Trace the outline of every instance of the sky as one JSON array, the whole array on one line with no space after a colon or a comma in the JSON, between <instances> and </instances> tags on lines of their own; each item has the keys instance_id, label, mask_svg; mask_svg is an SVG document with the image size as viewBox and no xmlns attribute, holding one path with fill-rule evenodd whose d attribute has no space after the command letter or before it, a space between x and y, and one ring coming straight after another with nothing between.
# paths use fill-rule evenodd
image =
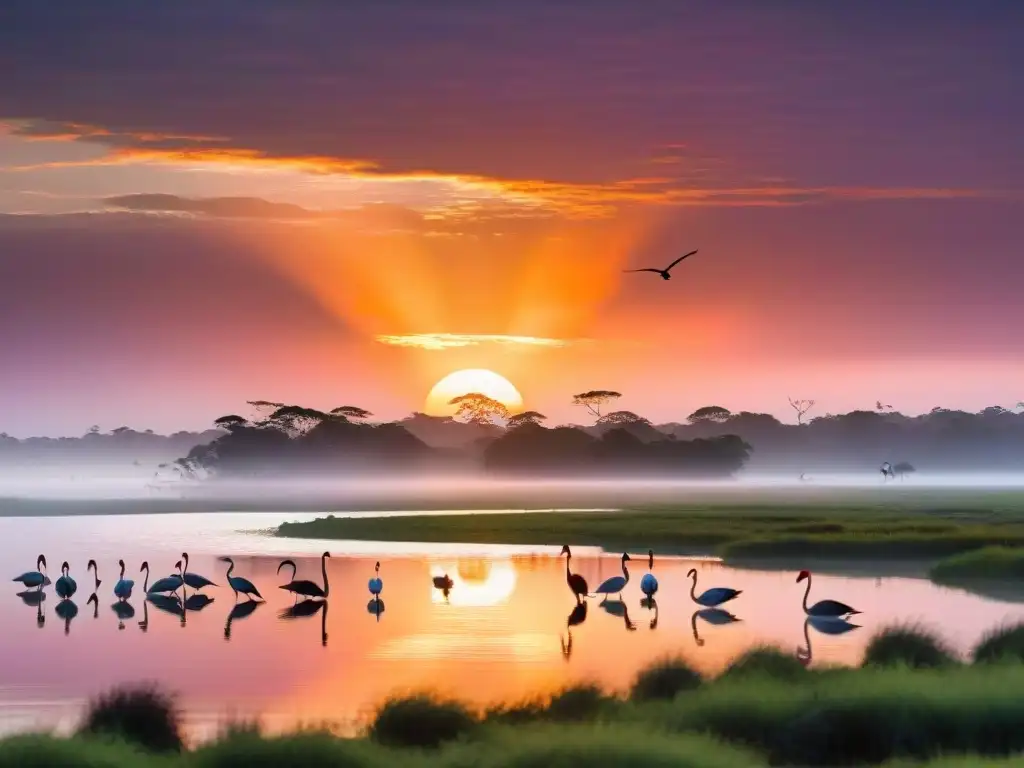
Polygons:
<instances>
[{"instance_id":1,"label":"sky","mask_svg":"<svg viewBox=\"0 0 1024 768\"><path fill-rule=\"evenodd\" d=\"M9 1L0 6L0 428L13 434L79 434L93 424L169 430L201 428L257 398L326 408L353 403L390 419L421 409L434 382L460 368L487 368L506 376L552 423L586 421L570 397L587 388L620 390L622 406L658 421L680 420L708 403L794 418L786 398L814 398L818 414L870 407L879 399L911 414L942 406L972 410L1024 400L1021 222L1024 211L1024 7L1015 2L733 2L448 3L233 0L166 3ZM669 281L623 269L662 265L695 248Z\"/></svg>"}]
</instances>

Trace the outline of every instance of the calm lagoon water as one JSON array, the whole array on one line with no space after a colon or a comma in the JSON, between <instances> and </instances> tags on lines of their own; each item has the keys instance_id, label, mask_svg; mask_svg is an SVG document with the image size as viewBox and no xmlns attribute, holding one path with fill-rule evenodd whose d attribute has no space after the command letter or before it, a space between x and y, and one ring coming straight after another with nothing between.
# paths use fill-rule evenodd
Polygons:
<instances>
[{"instance_id":1,"label":"calm lagoon water","mask_svg":"<svg viewBox=\"0 0 1024 768\"><path fill-rule=\"evenodd\" d=\"M660 581L656 609L641 606L640 578L647 572L647 556L632 552L631 579L619 602L591 599L583 622L566 627L576 602L565 583L565 561L554 547L411 544L277 539L264 532L285 520L310 519L316 514L216 513L0 519L0 557L10 578L34 567L36 554L45 554L54 581L66 559L78 584L77 615L67 621L51 586L38 606L17 596L22 586L8 581L0 594L0 732L74 727L86 700L119 682L156 681L178 694L194 737L205 738L233 718L259 718L270 731L326 721L344 730L356 729L376 703L391 693L429 688L481 704L524 698L577 681L596 681L611 689L626 689L637 671L657 658L677 653L706 673L716 673L750 647L769 642L816 664L858 664L870 635L882 625L914 622L935 629L963 654L989 629L1024 617L1024 606L937 586L922 578L816 575L810 599L837 598L863 611L856 629L835 636L805 625L795 571L738 570L704 558L657 557L653 571ZM183 549L191 554L190 570L225 585L223 555L235 558L236 574L252 579L268 602L253 609L235 607L234 593L222 586L205 589L212 601L181 616L142 599L140 564L148 560L155 578L170 574ZM290 569L277 576L277 565L284 556L297 560L300 577L321 581L319 553L330 549L328 605L307 616L289 617L294 598L276 586L288 580ZM727 585L744 592L727 606L736 622L694 613L688 569L698 569L700 590ZM574 547L572 565L593 587L619 571L619 554ZM124 559L136 586L129 617L112 609L118 559ZM369 613L367 583L379 559L384 613ZM102 584L92 605L93 580L84 567L90 558L98 560ZM454 583L447 597L434 587L432 577L447 574Z\"/></svg>"}]
</instances>

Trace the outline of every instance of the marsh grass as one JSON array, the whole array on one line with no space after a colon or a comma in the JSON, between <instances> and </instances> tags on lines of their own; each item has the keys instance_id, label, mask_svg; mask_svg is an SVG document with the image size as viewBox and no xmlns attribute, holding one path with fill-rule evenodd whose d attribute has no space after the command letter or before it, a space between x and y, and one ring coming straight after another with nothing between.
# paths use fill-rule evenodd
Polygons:
<instances>
[{"instance_id":1,"label":"marsh grass","mask_svg":"<svg viewBox=\"0 0 1024 768\"><path fill-rule=\"evenodd\" d=\"M122 739L152 752L180 752L184 745L181 718L173 697L152 685L136 685L115 688L91 701L79 729L80 734L94 737L101 736Z\"/></svg>"},{"instance_id":2,"label":"marsh grass","mask_svg":"<svg viewBox=\"0 0 1024 768\"><path fill-rule=\"evenodd\" d=\"M436 748L445 742L455 740L467 735L478 725L478 721L466 706L460 702L436 697L426 693L409 696L389 698L379 707L368 730L368 737L385 746L400 747Z\"/></svg>"},{"instance_id":3,"label":"marsh grass","mask_svg":"<svg viewBox=\"0 0 1024 768\"><path fill-rule=\"evenodd\" d=\"M641 671L636 677L630 691L630 699L635 702L658 700L670 700L682 692L693 690L701 685L703 677L681 658L667 658L656 662Z\"/></svg>"},{"instance_id":4,"label":"marsh grass","mask_svg":"<svg viewBox=\"0 0 1024 768\"><path fill-rule=\"evenodd\" d=\"M940 636L929 629L914 625L884 627L870 639L866 648L863 662L864 666L885 666L904 665L911 668L936 668L954 665L959 663L954 653Z\"/></svg>"},{"instance_id":5,"label":"marsh grass","mask_svg":"<svg viewBox=\"0 0 1024 768\"><path fill-rule=\"evenodd\" d=\"M1024 622L999 628L986 633L972 652L973 663L1010 662L1024 662Z\"/></svg>"},{"instance_id":6,"label":"marsh grass","mask_svg":"<svg viewBox=\"0 0 1024 768\"><path fill-rule=\"evenodd\" d=\"M607 693L596 684L584 683L564 688L547 697L543 697L510 704L497 705L486 710L483 717L484 722L508 725L541 722L580 722L597 719L613 712L621 706L621 700Z\"/></svg>"},{"instance_id":7,"label":"marsh grass","mask_svg":"<svg viewBox=\"0 0 1024 768\"><path fill-rule=\"evenodd\" d=\"M9 737L0 741L0 768L156 768L160 766L172 767L172 762L112 738L96 739L79 737L64 739L38 734Z\"/></svg>"},{"instance_id":8,"label":"marsh grass","mask_svg":"<svg viewBox=\"0 0 1024 768\"><path fill-rule=\"evenodd\" d=\"M939 583L956 584L971 580L985 580L1018 579L1024 578L1024 547L988 546L948 557L935 565L930 572L931 579Z\"/></svg>"},{"instance_id":9,"label":"marsh grass","mask_svg":"<svg viewBox=\"0 0 1024 768\"><path fill-rule=\"evenodd\" d=\"M720 680L737 679L760 676L782 680L799 680L810 673L794 655L785 652L778 648L770 646L762 646L750 650L737 659L719 676Z\"/></svg>"},{"instance_id":10,"label":"marsh grass","mask_svg":"<svg viewBox=\"0 0 1024 768\"><path fill-rule=\"evenodd\" d=\"M993 508L943 509L908 502L900 505L812 507L795 503L788 506L722 504L686 507L633 509L614 512L538 512L458 516L428 515L401 518L327 517L300 523L284 523L276 534L285 537L398 541L552 545L571 543L611 548L714 553L733 560L804 556L812 550L817 558L886 558L935 559L994 545L1024 545L1024 508L1005 515Z\"/></svg>"}]
</instances>

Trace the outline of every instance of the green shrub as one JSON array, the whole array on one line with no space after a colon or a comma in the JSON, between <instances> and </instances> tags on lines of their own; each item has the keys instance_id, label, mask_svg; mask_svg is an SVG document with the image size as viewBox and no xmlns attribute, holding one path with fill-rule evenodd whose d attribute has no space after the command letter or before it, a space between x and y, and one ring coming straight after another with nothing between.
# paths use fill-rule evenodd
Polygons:
<instances>
[{"instance_id":1,"label":"green shrub","mask_svg":"<svg viewBox=\"0 0 1024 768\"><path fill-rule=\"evenodd\" d=\"M184 748L180 715L172 697L153 686L127 686L115 688L90 702L79 730L81 734L110 736L119 738L153 752L179 752Z\"/></svg>"},{"instance_id":2,"label":"green shrub","mask_svg":"<svg viewBox=\"0 0 1024 768\"><path fill-rule=\"evenodd\" d=\"M559 722L567 722L591 720L615 707L619 703L617 698L607 695L597 684L581 684L568 687L553 695L548 702L543 714L544 718Z\"/></svg>"},{"instance_id":3,"label":"green shrub","mask_svg":"<svg viewBox=\"0 0 1024 768\"><path fill-rule=\"evenodd\" d=\"M113 740L100 740L80 738L65 739L33 734L10 737L0 741L0 768L144 768L166 764L161 759L142 752L124 743Z\"/></svg>"},{"instance_id":4,"label":"green shrub","mask_svg":"<svg viewBox=\"0 0 1024 768\"><path fill-rule=\"evenodd\" d=\"M788 680L794 680L804 678L808 673L805 667L794 655L785 653L781 649L767 646L752 649L733 662L721 675L720 679L733 679L754 676L760 676Z\"/></svg>"},{"instance_id":5,"label":"green shrub","mask_svg":"<svg viewBox=\"0 0 1024 768\"><path fill-rule=\"evenodd\" d=\"M457 739L471 732L477 726L477 721L464 705L455 701L438 699L425 693L406 697L390 698L379 708L369 729L369 736L380 744L396 747L411 747L436 748L445 742Z\"/></svg>"},{"instance_id":6,"label":"green shrub","mask_svg":"<svg viewBox=\"0 0 1024 768\"><path fill-rule=\"evenodd\" d=\"M400 763L407 764L413 761L403 758L400 762L388 751L364 740L342 739L325 732L306 732L268 738L252 734L238 733L227 736L194 752L187 765L197 768L310 768L314 766L330 766L334 768L386 768Z\"/></svg>"},{"instance_id":7,"label":"green shrub","mask_svg":"<svg viewBox=\"0 0 1024 768\"><path fill-rule=\"evenodd\" d=\"M989 631L982 639L973 651L972 656L975 663L985 663L1003 661L1024 661L1024 622Z\"/></svg>"},{"instance_id":8,"label":"green shrub","mask_svg":"<svg viewBox=\"0 0 1024 768\"><path fill-rule=\"evenodd\" d=\"M905 665L912 668L933 668L952 665L957 663L955 656L943 640L934 633L924 628L911 626L894 626L882 629L871 638L866 649L863 664L877 666Z\"/></svg>"},{"instance_id":9,"label":"green shrub","mask_svg":"<svg viewBox=\"0 0 1024 768\"><path fill-rule=\"evenodd\" d=\"M630 694L631 700L639 702L663 699L671 699L681 692L695 689L701 684L702 679L699 673L694 670L681 658L669 658L654 663L640 672L633 683Z\"/></svg>"}]
</instances>

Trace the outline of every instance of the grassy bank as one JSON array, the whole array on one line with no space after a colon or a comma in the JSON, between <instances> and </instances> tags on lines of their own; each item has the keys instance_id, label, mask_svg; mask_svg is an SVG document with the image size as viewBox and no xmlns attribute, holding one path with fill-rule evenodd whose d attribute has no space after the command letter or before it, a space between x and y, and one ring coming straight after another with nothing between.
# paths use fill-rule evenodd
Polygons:
<instances>
[{"instance_id":1,"label":"grassy bank","mask_svg":"<svg viewBox=\"0 0 1024 768\"><path fill-rule=\"evenodd\" d=\"M967 580L982 579L994 580L1005 579L1021 579L1024 575L1024 547L1014 547L996 546L977 549L947 558L936 564L930 572L932 579L940 583L956 584Z\"/></svg>"},{"instance_id":2,"label":"grassy bank","mask_svg":"<svg viewBox=\"0 0 1024 768\"><path fill-rule=\"evenodd\" d=\"M788 654L768 649L754 651L716 679L703 680L680 660L662 659L640 674L628 697L611 696L592 686L579 686L545 698L478 711L458 702L421 695L385 701L361 737L341 738L319 730L276 736L262 735L256 726L236 726L211 742L188 749L178 737L181 716L169 705L162 714L150 692L140 695L145 717L131 711L140 704L129 695L110 695L94 704L79 735L66 739L37 735L0 740L0 768L43 766L85 767L172 766L207 768L329 765L373 768L395 765L444 768L560 766L691 766L695 768L766 768L770 765L813 766L899 764L953 768L1004 763L994 758L1024 757L1024 699L1024 664L1006 657L997 663L962 664L956 661L918 668L902 663L901 647L911 663L930 640L905 629L880 635L890 645L886 660L868 660L861 669L806 670Z\"/></svg>"},{"instance_id":3,"label":"grassy bank","mask_svg":"<svg viewBox=\"0 0 1024 768\"><path fill-rule=\"evenodd\" d=\"M277 534L285 537L362 540L554 545L571 544L600 546L611 549L723 555L728 560L752 560L813 554L818 558L881 559L904 558L934 559L991 546L1024 546L1024 509L1019 498L1000 495L977 501L974 506L938 505L932 498L906 498L902 503L848 504L744 504L726 503L622 510L614 512L537 512L467 516L432 515L413 517L369 518L323 517L311 522L281 524Z\"/></svg>"}]
</instances>

